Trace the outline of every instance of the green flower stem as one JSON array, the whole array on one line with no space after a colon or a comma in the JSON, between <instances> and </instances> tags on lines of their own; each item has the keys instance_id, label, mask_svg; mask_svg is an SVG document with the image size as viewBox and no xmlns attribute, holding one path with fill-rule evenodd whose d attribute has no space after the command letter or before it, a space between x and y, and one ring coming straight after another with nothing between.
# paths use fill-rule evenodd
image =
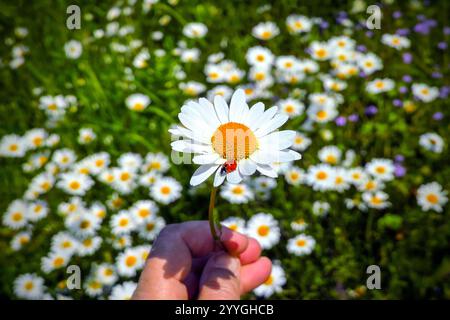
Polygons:
<instances>
[{"instance_id":1,"label":"green flower stem","mask_svg":"<svg viewBox=\"0 0 450 320\"><path fill-rule=\"evenodd\" d=\"M211 233L213 237L213 238L216 242L220 243L220 235L217 234L216 228L215 216L214 215L215 198L217 190L217 187L212 187L210 197L208 216ZM220 225L217 229L220 230Z\"/></svg>"}]
</instances>

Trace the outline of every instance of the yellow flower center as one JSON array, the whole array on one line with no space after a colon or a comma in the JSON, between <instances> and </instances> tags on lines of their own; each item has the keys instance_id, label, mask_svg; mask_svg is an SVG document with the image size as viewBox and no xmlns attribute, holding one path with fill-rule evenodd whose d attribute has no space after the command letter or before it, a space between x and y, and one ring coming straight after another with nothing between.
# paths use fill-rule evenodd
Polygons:
<instances>
[{"instance_id":1,"label":"yellow flower center","mask_svg":"<svg viewBox=\"0 0 450 320\"><path fill-rule=\"evenodd\" d=\"M129 222L127 218L122 218L119 222L119 226L123 227L127 226Z\"/></svg>"},{"instance_id":2,"label":"yellow flower center","mask_svg":"<svg viewBox=\"0 0 450 320\"><path fill-rule=\"evenodd\" d=\"M13 152L18 150L18 145L16 144L12 144L9 146L9 150Z\"/></svg>"},{"instance_id":3,"label":"yellow flower center","mask_svg":"<svg viewBox=\"0 0 450 320\"><path fill-rule=\"evenodd\" d=\"M63 265L64 261L65 260L61 257L58 257L53 261L54 267L59 267Z\"/></svg>"},{"instance_id":4,"label":"yellow flower center","mask_svg":"<svg viewBox=\"0 0 450 320\"><path fill-rule=\"evenodd\" d=\"M80 188L80 183L77 181L72 181L71 183L70 181L69 187L74 190L76 190Z\"/></svg>"},{"instance_id":5,"label":"yellow flower center","mask_svg":"<svg viewBox=\"0 0 450 320\"><path fill-rule=\"evenodd\" d=\"M299 239L301 240L297 240L296 245L300 247L304 247L306 245L306 241L303 239Z\"/></svg>"},{"instance_id":6,"label":"yellow flower center","mask_svg":"<svg viewBox=\"0 0 450 320\"><path fill-rule=\"evenodd\" d=\"M34 283L32 281L28 281L24 286L24 287L27 291L31 291L34 287Z\"/></svg>"},{"instance_id":7,"label":"yellow flower center","mask_svg":"<svg viewBox=\"0 0 450 320\"><path fill-rule=\"evenodd\" d=\"M16 222L21 221L23 217L22 213L18 212L15 212L12 216L12 220Z\"/></svg>"},{"instance_id":8,"label":"yellow flower center","mask_svg":"<svg viewBox=\"0 0 450 320\"><path fill-rule=\"evenodd\" d=\"M271 285L273 284L273 280L274 280L272 275L270 275L268 279L263 283L266 285Z\"/></svg>"},{"instance_id":9,"label":"yellow flower center","mask_svg":"<svg viewBox=\"0 0 450 320\"><path fill-rule=\"evenodd\" d=\"M137 258L134 256L130 256L128 257L127 257L125 262L126 266L131 267L135 265L137 261Z\"/></svg>"},{"instance_id":10,"label":"yellow flower center","mask_svg":"<svg viewBox=\"0 0 450 320\"><path fill-rule=\"evenodd\" d=\"M235 160L239 160L247 158L257 150L257 139L253 132L246 126L242 124L234 122L230 122L220 126L213 135L211 139L213 149L222 156L221 157L230 161Z\"/></svg>"},{"instance_id":11,"label":"yellow flower center","mask_svg":"<svg viewBox=\"0 0 450 320\"><path fill-rule=\"evenodd\" d=\"M439 199L438 200L438 196L435 194L431 193L426 196L427 201L433 204L437 204Z\"/></svg>"},{"instance_id":12,"label":"yellow flower center","mask_svg":"<svg viewBox=\"0 0 450 320\"><path fill-rule=\"evenodd\" d=\"M142 218L144 218L150 215L150 210L146 209L147 208L143 208L138 211L138 215Z\"/></svg>"},{"instance_id":13,"label":"yellow flower center","mask_svg":"<svg viewBox=\"0 0 450 320\"><path fill-rule=\"evenodd\" d=\"M267 236L269 234L270 228L270 227L266 225L261 225L263 226L260 226L257 230L258 235L263 236Z\"/></svg>"},{"instance_id":14,"label":"yellow flower center","mask_svg":"<svg viewBox=\"0 0 450 320\"><path fill-rule=\"evenodd\" d=\"M161 191L162 194L166 195L170 194L171 190L172 189L168 186L163 186L160 191Z\"/></svg>"},{"instance_id":15,"label":"yellow flower center","mask_svg":"<svg viewBox=\"0 0 450 320\"><path fill-rule=\"evenodd\" d=\"M327 178L327 173L323 171L321 171L316 174L316 178L320 180L323 180Z\"/></svg>"}]
</instances>

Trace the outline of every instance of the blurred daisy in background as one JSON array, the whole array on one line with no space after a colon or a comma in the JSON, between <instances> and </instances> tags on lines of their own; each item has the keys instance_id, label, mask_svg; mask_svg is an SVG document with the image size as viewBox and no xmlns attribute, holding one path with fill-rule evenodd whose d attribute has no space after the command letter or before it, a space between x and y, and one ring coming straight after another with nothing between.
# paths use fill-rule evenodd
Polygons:
<instances>
[{"instance_id":1,"label":"blurred daisy in background","mask_svg":"<svg viewBox=\"0 0 450 320\"><path fill-rule=\"evenodd\" d=\"M150 98L146 95L139 93L134 93L136 94L132 94L126 98L125 103L128 109L139 112L144 110L148 107L151 102Z\"/></svg>"},{"instance_id":2,"label":"blurred daisy in background","mask_svg":"<svg viewBox=\"0 0 450 320\"><path fill-rule=\"evenodd\" d=\"M433 210L438 212L442 212L444 206L448 200L447 195L447 191L443 190L442 186L436 182L432 182L430 183L424 184L419 187L417 191L417 201L422 210L426 211Z\"/></svg>"},{"instance_id":3,"label":"blurred daisy in background","mask_svg":"<svg viewBox=\"0 0 450 320\"><path fill-rule=\"evenodd\" d=\"M24 299L35 300L43 298L45 288L44 283L44 279L40 277L33 273L27 273L21 275L15 279L14 284L14 292L17 297Z\"/></svg>"},{"instance_id":4,"label":"blurred daisy in background","mask_svg":"<svg viewBox=\"0 0 450 320\"><path fill-rule=\"evenodd\" d=\"M288 252L293 254L297 256L309 255L313 250L316 242L314 238L310 236L304 234L300 234L295 237L288 240L287 249Z\"/></svg>"},{"instance_id":5,"label":"blurred daisy in background","mask_svg":"<svg viewBox=\"0 0 450 320\"><path fill-rule=\"evenodd\" d=\"M251 217L248 221L247 226L247 235L256 239L260 244L263 249L269 249L276 245L279 241L280 237L280 230L278 222L271 214L265 213L257 213Z\"/></svg>"},{"instance_id":6,"label":"blurred daisy in background","mask_svg":"<svg viewBox=\"0 0 450 320\"><path fill-rule=\"evenodd\" d=\"M252 34L255 38L263 40L268 40L273 38L279 34L279 29L275 23L273 22L262 22L254 26L252 30Z\"/></svg>"},{"instance_id":7,"label":"blurred daisy in background","mask_svg":"<svg viewBox=\"0 0 450 320\"><path fill-rule=\"evenodd\" d=\"M267 298L276 293L280 293L283 289L282 287L286 284L286 276L284 271L280 264L276 261L273 262L271 274L268 279L261 285L254 289L254 294L260 297Z\"/></svg>"}]
</instances>

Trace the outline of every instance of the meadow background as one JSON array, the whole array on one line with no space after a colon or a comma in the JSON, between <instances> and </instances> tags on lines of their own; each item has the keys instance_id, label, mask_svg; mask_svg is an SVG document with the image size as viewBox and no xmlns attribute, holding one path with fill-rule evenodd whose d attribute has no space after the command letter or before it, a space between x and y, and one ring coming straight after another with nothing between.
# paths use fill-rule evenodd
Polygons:
<instances>
[{"instance_id":1,"label":"meadow background","mask_svg":"<svg viewBox=\"0 0 450 320\"><path fill-rule=\"evenodd\" d=\"M149 152L171 153L169 127L176 123L181 106L189 97L179 87L180 82L192 80L204 83L209 89L217 84L206 83L203 68L209 55L222 51L242 69L248 71L245 55L249 47L262 44L276 55L308 56L305 50L312 40L325 40L349 32L352 39L380 57L385 67L376 76L394 79L400 86L406 73L416 81L441 88L449 85L448 50L437 47L440 42L448 43L449 35L443 35L443 28L448 26L448 1L405 1L382 4L383 17L380 30L374 30L369 38L363 26L344 27L337 18L345 13L355 22L368 18L366 12L353 12L354 2L322 1L232 1L159 1L145 14L140 0L133 6L124 1L3 1L0 5L0 58L0 137L13 133L20 135L33 128L43 128L60 136L59 145L49 151L65 147L75 151L79 159L100 151L109 152L112 161L127 151L144 155ZM383 210L369 209L365 211L347 208L343 199L352 197L356 191L334 192L319 192L306 185L292 186L281 175L268 200L256 200L238 206L218 197L217 207L222 219L232 216L248 219L257 212L269 212L278 220L281 230L281 242L263 254L279 260L286 274L287 281L282 291L270 297L282 299L349 299L450 298L450 213L446 205L442 212L423 211L417 203L415 192L421 184L436 181L449 191L450 172L448 146L439 154L426 151L418 145L420 134L436 131L446 141L449 137L449 99L445 96L428 103L418 103L414 111L394 106L393 99L406 100L396 89L382 95L370 96L365 91L366 78L357 77L347 80L348 86L342 93L345 100L339 107L339 115L358 114L359 121L339 126L333 121L318 126L306 134L313 141L296 165L303 169L318 163L317 152L324 146L334 144L342 150L355 150L358 164L362 166L373 158L392 158L403 154L406 173L385 185L391 206ZM64 219L56 213L58 205L70 197L55 187L42 197L51 208L48 216L34 224L31 242L19 251L12 250L10 243L17 231L0 224L0 298L14 298L13 282L21 273L34 272L44 277L49 293L89 299L83 290L69 291L57 285L67 277L63 268L44 275L40 270L41 258L49 252L51 236L64 228ZM200 186L195 193L189 192L189 180L196 166L171 164L168 174L183 185L182 197L170 205L159 205L159 216L172 223L206 218L210 185ZM34 151L30 151L24 158L0 157L0 213L5 212L13 199L21 199L32 178L40 171L24 172L22 165ZM73 95L78 100L55 125L49 125L47 113L39 109L39 96L32 92L34 88L42 88L42 95ZM318 241L311 255L298 257L286 252L286 240L297 234L291 230L291 222L302 217L308 224L307 232ZM133 7L130 16L120 15L120 25L132 25L135 31L123 37L116 36L93 39L92 32L110 23L105 17L112 6ZM293 13L325 19L330 25L325 29L315 28L305 36L290 35L285 28L285 18ZM392 33L401 28L409 28L411 63L404 63L402 53L380 43L383 33ZM94 262L113 262L118 253L105 240L100 249L89 257L73 257L70 264L78 264L86 276ZM134 39L140 39L151 55L147 67L140 69L131 66L138 49L116 52L110 48L111 41L128 45ZM274 105L279 97L286 97L297 87L308 92L321 92L320 80L294 85L276 83L271 89L274 96L263 100L267 106ZM282 29L278 36L265 43L251 36L251 29L261 21L273 21ZM173 52L179 40L184 40L187 46L200 48L199 62L183 63ZM147 95L153 102L142 112L136 113L125 107L125 98L136 91ZM366 267L373 264L379 265L382 271L382 290L366 290ZM71 4L79 5L82 13L81 30L66 29L66 7ZM181 30L189 22L203 22L208 28L208 34L202 39L188 39ZM112 193L110 188L97 183L83 198L88 203L97 200L105 203ZM30 50L24 56L25 62L15 70L8 66L14 44L25 44ZM83 43L83 51L79 59L67 59L63 45L73 38ZM420 14L437 22L426 34L413 31ZM92 143L83 146L76 141L81 127L93 129L97 137ZM332 206L327 216L321 218L311 213L314 201L326 201ZM148 199L148 188L139 188L125 197L125 208L140 199ZM305 119L303 115L292 119L285 126L298 131ZM97 233L105 239L110 236L109 223L105 222ZM30 33L21 39L15 33L16 27L26 27ZM186 73L186 80L180 80L174 76L177 65ZM378 114L368 115L365 108L372 103L378 107ZM160 31L165 35L158 42L151 38L152 31ZM162 48L167 55L159 57L152 53ZM439 121L432 117L437 111L444 115ZM392 18L395 11L403 13L401 18ZM126 71L132 69L133 78Z\"/></svg>"}]
</instances>

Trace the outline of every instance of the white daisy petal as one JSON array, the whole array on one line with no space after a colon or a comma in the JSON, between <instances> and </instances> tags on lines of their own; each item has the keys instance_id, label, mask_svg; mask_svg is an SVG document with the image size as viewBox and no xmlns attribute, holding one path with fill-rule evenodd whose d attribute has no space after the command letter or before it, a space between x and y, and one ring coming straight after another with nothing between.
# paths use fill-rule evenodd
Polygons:
<instances>
[{"instance_id":1,"label":"white daisy petal","mask_svg":"<svg viewBox=\"0 0 450 320\"><path fill-rule=\"evenodd\" d=\"M221 123L218 118L214 107L213 104L206 99L204 98L200 98L199 101L200 106L201 104L202 110L202 114L201 114L205 121L212 126L212 127L217 128Z\"/></svg>"},{"instance_id":2,"label":"white daisy petal","mask_svg":"<svg viewBox=\"0 0 450 320\"><path fill-rule=\"evenodd\" d=\"M193 157L193 162L196 164L204 165L205 164L215 164L216 162L220 157L221 156L216 153L209 153L211 154L207 154L197 155Z\"/></svg>"},{"instance_id":3,"label":"white daisy petal","mask_svg":"<svg viewBox=\"0 0 450 320\"><path fill-rule=\"evenodd\" d=\"M270 165L258 164L257 165L257 171L261 172L260 173L269 177L276 178L278 177L277 173Z\"/></svg>"},{"instance_id":4,"label":"white daisy petal","mask_svg":"<svg viewBox=\"0 0 450 320\"><path fill-rule=\"evenodd\" d=\"M288 148L293 144L296 134L296 132L291 130L286 130L282 131L279 131L271 133L263 137L259 140L260 145L264 145L273 149L275 148L278 150L282 150Z\"/></svg>"},{"instance_id":5,"label":"white daisy petal","mask_svg":"<svg viewBox=\"0 0 450 320\"><path fill-rule=\"evenodd\" d=\"M263 114L254 125L251 129L254 131L255 131L261 127L262 126L266 124L269 120L273 118L278 111L278 107L274 106L266 110Z\"/></svg>"},{"instance_id":6,"label":"white daisy petal","mask_svg":"<svg viewBox=\"0 0 450 320\"><path fill-rule=\"evenodd\" d=\"M234 184L240 183L242 180L244 178L240 175L239 170L236 170L232 172L227 174L227 181Z\"/></svg>"},{"instance_id":7,"label":"white daisy petal","mask_svg":"<svg viewBox=\"0 0 450 320\"><path fill-rule=\"evenodd\" d=\"M206 153L211 151L211 146L196 144L182 140L178 140L173 142L172 141L171 145L174 151L176 151L188 153Z\"/></svg>"},{"instance_id":8,"label":"white daisy petal","mask_svg":"<svg viewBox=\"0 0 450 320\"><path fill-rule=\"evenodd\" d=\"M275 130L282 126L289 118L287 115L277 114L273 119L268 122L264 124L258 129L254 132L257 137L262 137Z\"/></svg>"},{"instance_id":9,"label":"white daisy petal","mask_svg":"<svg viewBox=\"0 0 450 320\"><path fill-rule=\"evenodd\" d=\"M219 166L217 165L202 165L195 171L190 181L191 186L196 186L203 182L209 177L217 170Z\"/></svg>"},{"instance_id":10,"label":"white daisy petal","mask_svg":"<svg viewBox=\"0 0 450 320\"><path fill-rule=\"evenodd\" d=\"M229 116L228 118L229 110L228 106L227 104L223 97L217 94L214 98L214 102L215 110L219 119L219 121L223 124L229 122Z\"/></svg>"},{"instance_id":11,"label":"white daisy petal","mask_svg":"<svg viewBox=\"0 0 450 320\"><path fill-rule=\"evenodd\" d=\"M278 151L280 152L276 153L277 159L275 162L288 162L297 160L301 159L301 155L298 153L294 151L290 150L285 150L287 151Z\"/></svg>"},{"instance_id":12,"label":"white daisy petal","mask_svg":"<svg viewBox=\"0 0 450 320\"><path fill-rule=\"evenodd\" d=\"M221 171L222 170L218 169L215 174L214 181L214 187L217 187L223 183L226 177L226 175L221 173Z\"/></svg>"},{"instance_id":13,"label":"white daisy petal","mask_svg":"<svg viewBox=\"0 0 450 320\"><path fill-rule=\"evenodd\" d=\"M251 107L247 116L243 121L251 130L255 130L257 128L254 128L257 123L258 123L259 119L263 116L264 112L264 104L260 102L257 103Z\"/></svg>"},{"instance_id":14,"label":"white daisy petal","mask_svg":"<svg viewBox=\"0 0 450 320\"><path fill-rule=\"evenodd\" d=\"M256 170L256 163L254 162L250 159L243 159L245 160L241 160L238 165L239 170L242 175L246 175L248 176L254 174Z\"/></svg>"},{"instance_id":15,"label":"white daisy petal","mask_svg":"<svg viewBox=\"0 0 450 320\"><path fill-rule=\"evenodd\" d=\"M173 134L183 136L189 139L203 143L207 144L211 144L211 139L203 134L203 131L193 131L183 127L178 126L174 129L170 129L169 132Z\"/></svg>"},{"instance_id":16,"label":"white daisy petal","mask_svg":"<svg viewBox=\"0 0 450 320\"><path fill-rule=\"evenodd\" d=\"M248 106L246 102L245 93L242 89L238 89L233 95L231 99L230 106L229 118L231 122L241 122L243 118L244 118L248 115L249 110Z\"/></svg>"},{"instance_id":17,"label":"white daisy petal","mask_svg":"<svg viewBox=\"0 0 450 320\"><path fill-rule=\"evenodd\" d=\"M265 150L263 151L259 150L250 155L250 159L257 163L258 164L270 164L276 162L277 162L277 153L273 151L276 151L274 150Z\"/></svg>"}]
</instances>

